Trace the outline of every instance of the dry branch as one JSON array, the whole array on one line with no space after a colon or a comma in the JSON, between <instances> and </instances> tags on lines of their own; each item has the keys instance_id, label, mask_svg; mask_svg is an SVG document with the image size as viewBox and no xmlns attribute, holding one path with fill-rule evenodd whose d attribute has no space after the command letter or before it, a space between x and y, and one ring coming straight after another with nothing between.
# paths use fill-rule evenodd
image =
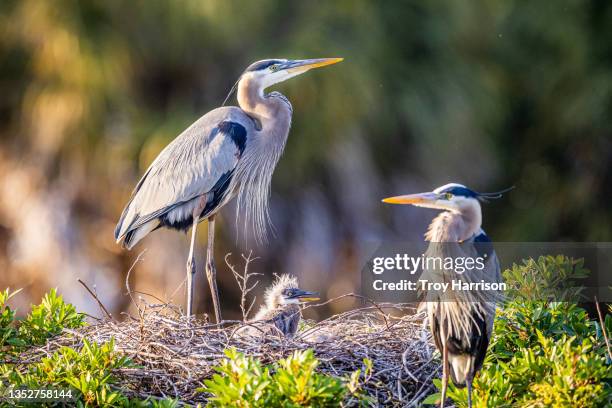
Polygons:
<instances>
[{"instance_id":1,"label":"dry branch","mask_svg":"<svg viewBox=\"0 0 612 408\"><path fill-rule=\"evenodd\" d=\"M232 253L228 253L225 257L225 262L232 272L241 292L241 299L240 306L243 317L243 321L247 321L250 313L256 301L256 297L253 297L247 308L247 297L250 292L255 289L259 282L260 281L255 281L255 283L251 284L249 282L251 278L263 274L259 273L249 272L249 267L251 262L258 258L252 258L252 251L246 256L242 255L244 262L244 267L242 272L238 272L233 264L231 264L229 259Z\"/></svg>"}]
</instances>

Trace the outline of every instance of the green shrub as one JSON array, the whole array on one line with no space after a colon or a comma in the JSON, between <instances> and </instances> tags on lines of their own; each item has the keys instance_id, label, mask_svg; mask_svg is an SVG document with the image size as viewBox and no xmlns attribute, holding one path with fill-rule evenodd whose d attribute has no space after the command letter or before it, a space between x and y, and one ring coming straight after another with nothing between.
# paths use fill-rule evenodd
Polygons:
<instances>
[{"instance_id":1,"label":"green shrub","mask_svg":"<svg viewBox=\"0 0 612 408\"><path fill-rule=\"evenodd\" d=\"M73 305L64 302L62 296L58 296L56 290L52 290L43 297L41 304L32 306L31 312L22 320L16 320L15 311L9 307L7 302L20 291L11 292L6 288L0 295L0 356L16 355L28 346L44 344L47 339L62 332L64 328L73 329L85 326L84 314L77 313Z\"/></svg>"},{"instance_id":2,"label":"green shrub","mask_svg":"<svg viewBox=\"0 0 612 408\"><path fill-rule=\"evenodd\" d=\"M225 351L227 358L222 360L219 366L214 369L218 372L211 379L205 381L205 388L200 391L211 393L210 403L214 406L258 407L265 406L267 399L267 394L266 389L271 382L271 376L268 367L262 367L260 362L251 357L245 357L242 353L238 353L235 349L230 349Z\"/></svg>"},{"instance_id":3,"label":"green shrub","mask_svg":"<svg viewBox=\"0 0 612 408\"><path fill-rule=\"evenodd\" d=\"M225 350L226 357L216 369L217 373L209 380L205 380L205 386L201 391L211 394L209 401L210 405L216 407L317 407L340 406L343 401L352 396L363 402L367 399L359 394L358 380L361 370L354 372L351 378L340 378L318 373L316 369L319 363L311 350L299 351L269 367L263 367L260 362L233 349ZM370 363L366 360L365 367L371 367Z\"/></svg>"},{"instance_id":4,"label":"green shrub","mask_svg":"<svg viewBox=\"0 0 612 408\"><path fill-rule=\"evenodd\" d=\"M43 387L62 388L72 388L80 396L79 400L87 405L104 406L114 406L125 403L127 399L118 392L112 390L111 385L117 381L113 374L113 370L131 365L128 359L117 354L114 350L114 341L100 345L83 340L83 347L78 350L67 347L62 347L51 356L43 359L39 362L16 368L5 364L0 367L1 377L13 387L39 388Z\"/></svg>"},{"instance_id":5,"label":"green shrub","mask_svg":"<svg viewBox=\"0 0 612 408\"><path fill-rule=\"evenodd\" d=\"M20 362L19 357L14 363L4 363L0 365L0 378L5 386L13 388L23 387L32 388L48 387L73 389L81 406L124 406L128 400L118 392L111 389L111 385L117 380L112 376L113 369L128 366L130 361L114 352L114 342L99 345L84 340L82 347L78 350L63 346L51 356L32 363ZM83 314L77 313L73 305L65 303L62 297L57 295L56 290L52 290L43 297L41 304L32 306L31 312L21 321L15 320L15 312L5 303L15 294L6 290L0 294L0 328L2 335L2 352L7 355L17 356L27 348L44 344L48 338L61 333L65 328L72 329L82 327L85 323Z\"/></svg>"},{"instance_id":6,"label":"green shrub","mask_svg":"<svg viewBox=\"0 0 612 408\"><path fill-rule=\"evenodd\" d=\"M15 326L15 311L10 308L7 304L8 300L20 291L11 292L8 288L2 292L0 292L0 356L1 356L11 351L16 347L25 345L25 342L19 338L17 330Z\"/></svg>"},{"instance_id":7,"label":"green shrub","mask_svg":"<svg viewBox=\"0 0 612 408\"><path fill-rule=\"evenodd\" d=\"M552 302L575 301L581 297L582 289L580 285L580 280L586 278L589 274L588 269L584 268L584 261L580 259L573 259L562 255L552 256L541 256L536 260L531 258L522 261L520 265L515 264L503 272L503 279L511 288L506 294L510 300L527 302L536 301L548 301Z\"/></svg>"},{"instance_id":8,"label":"green shrub","mask_svg":"<svg viewBox=\"0 0 612 408\"><path fill-rule=\"evenodd\" d=\"M45 343L46 339L62 332L63 328L73 329L81 327L86 323L84 321L85 315L81 313L77 313L75 307L69 303L65 303L62 296L58 296L56 290L52 289L49 293L44 296L40 305L33 306L31 312L21 323L19 327L19 336L28 344L40 345Z\"/></svg>"}]
</instances>

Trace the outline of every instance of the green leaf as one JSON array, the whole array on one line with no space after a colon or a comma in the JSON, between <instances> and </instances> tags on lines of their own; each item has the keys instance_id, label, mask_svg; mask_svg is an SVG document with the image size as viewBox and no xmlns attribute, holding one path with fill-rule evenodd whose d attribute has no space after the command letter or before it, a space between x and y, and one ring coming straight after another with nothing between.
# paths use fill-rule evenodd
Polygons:
<instances>
[{"instance_id":1,"label":"green leaf","mask_svg":"<svg viewBox=\"0 0 612 408\"><path fill-rule=\"evenodd\" d=\"M422 402L422 404L425 404L438 405L440 401L441 395L441 393L435 393L427 396Z\"/></svg>"}]
</instances>

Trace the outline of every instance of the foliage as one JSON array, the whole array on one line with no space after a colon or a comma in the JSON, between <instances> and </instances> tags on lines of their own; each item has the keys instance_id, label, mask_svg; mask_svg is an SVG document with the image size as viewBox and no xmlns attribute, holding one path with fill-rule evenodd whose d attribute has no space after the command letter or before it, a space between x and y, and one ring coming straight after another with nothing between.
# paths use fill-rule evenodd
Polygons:
<instances>
[{"instance_id":1,"label":"foliage","mask_svg":"<svg viewBox=\"0 0 612 408\"><path fill-rule=\"evenodd\" d=\"M27 346L44 344L47 339L62 332L63 328L72 329L82 327L85 323L83 314L77 312L73 305L64 302L63 298L53 289L43 297L42 302L38 305L33 305L30 313L21 321L16 320L15 313L6 302L20 291L11 292L7 289L0 293L0 354L13 354L17 353Z\"/></svg>"},{"instance_id":2,"label":"foliage","mask_svg":"<svg viewBox=\"0 0 612 408\"><path fill-rule=\"evenodd\" d=\"M209 380L205 380L205 386L201 391L211 393L210 404L217 407L315 407L338 406L350 396L355 396L362 401L367 400L359 394L359 382L360 370L355 371L350 378L340 378L317 373L316 369L319 363L311 350L297 351L287 358L279 360L275 365L263 367L258 360L240 353L233 349L225 350L226 357L216 369L217 373ZM366 368L371 367L371 363L365 361Z\"/></svg>"},{"instance_id":3,"label":"foliage","mask_svg":"<svg viewBox=\"0 0 612 408\"><path fill-rule=\"evenodd\" d=\"M529 407L596 407L612 405L612 367L608 358L601 327L598 322L590 320L585 310L570 302L557 302L535 301L531 291L513 293L504 306L498 310L489 351L482 369L474 381L474 407L514 406ZM585 277L588 273L582 266L582 262L565 257L547 256L534 261L530 259L503 272L507 283L529 284L533 281L541 283L543 290L530 286L546 299L555 294L562 293L573 295L562 289L575 287L575 281ZM467 391L449 384L449 396L458 407L467 406ZM611 320L608 315L605 325L610 326ZM427 400L433 403L435 397ZM440 389L440 381L435 383Z\"/></svg>"},{"instance_id":4,"label":"foliage","mask_svg":"<svg viewBox=\"0 0 612 408\"><path fill-rule=\"evenodd\" d=\"M10 308L7 304L8 300L20 291L11 292L8 288L1 292L0 293L0 355L4 354L6 351L11 349L16 346L23 344L22 340L18 336L17 330L14 325L15 315L15 311Z\"/></svg>"},{"instance_id":5,"label":"foliage","mask_svg":"<svg viewBox=\"0 0 612 408\"><path fill-rule=\"evenodd\" d=\"M271 382L271 376L268 367L262 367L260 362L252 357L246 357L232 349L228 349L225 353L228 359L224 359L216 370L218 374L213 375L212 379L205 381L205 388L201 390L207 392L213 396L210 399L212 405L219 406L233 406L241 407L254 406L252 407L264 406L267 400L265 396L267 387Z\"/></svg>"},{"instance_id":6,"label":"foliage","mask_svg":"<svg viewBox=\"0 0 612 408\"><path fill-rule=\"evenodd\" d=\"M11 366L5 365L1 366L1 375L11 386L18 387L37 388L44 387L71 388L75 390L82 396L81 400L85 405L106 406L115 406L128 400L120 392L112 390L111 385L117 380L113 375L113 370L130 365L128 358L119 356L114 350L114 341L101 345L84 340L82 348L78 350L66 347L62 347L49 358L42 358L40 362L27 365L23 371L15 369Z\"/></svg>"},{"instance_id":7,"label":"foliage","mask_svg":"<svg viewBox=\"0 0 612 408\"><path fill-rule=\"evenodd\" d=\"M583 259L571 259L563 255L548 256L541 256L536 260L530 258L522 261L520 265L515 264L503 272L504 281L509 284L511 288L507 293L508 298L518 301L538 301L542 300L562 302L579 300L582 290L578 280L588 277L589 272L584 266Z\"/></svg>"},{"instance_id":8,"label":"foliage","mask_svg":"<svg viewBox=\"0 0 612 408\"><path fill-rule=\"evenodd\" d=\"M56 289L52 289L49 293L44 296L40 305L33 306L31 312L21 323L19 327L19 333L21 338L28 344L38 345L43 344L47 338L59 334L64 328L73 329L84 326L84 314L77 313L75 307L69 303L65 303L61 295L57 295Z\"/></svg>"}]
</instances>

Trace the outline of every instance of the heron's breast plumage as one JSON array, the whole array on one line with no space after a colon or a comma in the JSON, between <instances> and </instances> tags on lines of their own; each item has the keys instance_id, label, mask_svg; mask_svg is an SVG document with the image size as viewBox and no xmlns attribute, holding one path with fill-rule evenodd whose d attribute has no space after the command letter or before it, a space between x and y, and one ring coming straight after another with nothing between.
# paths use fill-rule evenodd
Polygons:
<instances>
[{"instance_id":1,"label":"heron's breast plumage","mask_svg":"<svg viewBox=\"0 0 612 408\"><path fill-rule=\"evenodd\" d=\"M279 308L278 310L270 311L267 316L259 320L266 320L273 324L284 336L293 336L297 332L301 318L301 311L298 305L290 304Z\"/></svg>"},{"instance_id":2,"label":"heron's breast plumage","mask_svg":"<svg viewBox=\"0 0 612 408\"><path fill-rule=\"evenodd\" d=\"M470 375L480 369L485 356L492 330L497 298L496 296L484 291L471 291L450 290L440 293L424 294L430 327L437 348L442 351L444 346L448 351L451 376L455 385L462 386ZM485 261L483 270L475 268L456 275L453 270L436 267L424 270L421 278L431 282L449 282L460 278L463 282L479 282L483 280L490 282L501 282L500 268L492 243L483 230L479 228L475 234L463 241L457 239L462 230L457 222L456 215L447 213L436 218L428 231L429 238L433 240L428 247L426 256L432 258L451 259L484 257Z\"/></svg>"}]
</instances>

